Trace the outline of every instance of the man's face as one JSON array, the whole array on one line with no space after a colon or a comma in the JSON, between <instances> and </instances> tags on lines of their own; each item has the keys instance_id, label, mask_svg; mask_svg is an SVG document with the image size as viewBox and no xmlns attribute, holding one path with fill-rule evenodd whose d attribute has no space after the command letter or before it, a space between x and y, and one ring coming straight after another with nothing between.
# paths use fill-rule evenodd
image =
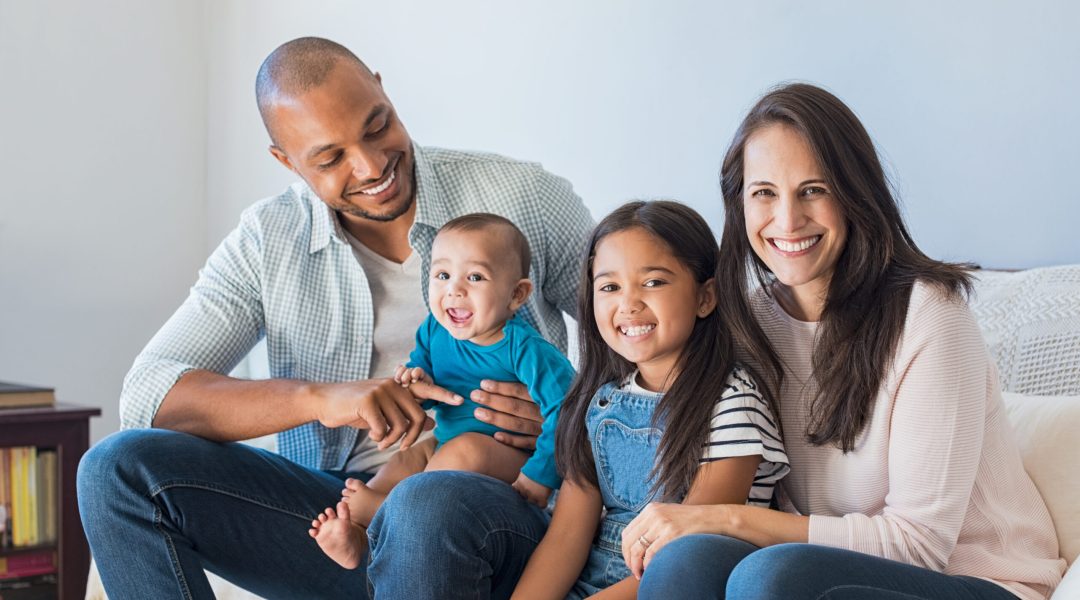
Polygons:
<instances>
[{"instance_id":1,"label":"man's face","mask_svg":"<svg viewBox=\"0 0 1080 600\"><path fill-rule=\"evenodd\" d=\"M322 84L305 92L277 98L269 113L268 125L277 144L270 151L279 161L302 177L321 199L348 220L366 219L380 221L391 221L408 212L414 199L414 157L409 136L384 92L379 78L352 64L340 61Z\"/></svg>"}]
</instances>

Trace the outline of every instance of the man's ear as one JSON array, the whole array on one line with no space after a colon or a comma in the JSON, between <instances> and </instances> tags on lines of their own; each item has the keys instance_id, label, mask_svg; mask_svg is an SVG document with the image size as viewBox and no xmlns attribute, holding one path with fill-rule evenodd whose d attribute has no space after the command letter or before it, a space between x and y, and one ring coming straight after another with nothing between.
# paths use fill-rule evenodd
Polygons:
<instances>
[{"instance_id":1,"label":"man's ear","mask_svg":"<svg viewBox=\"0 0 1080 600\"><path fill-rule=\"evenodd\" d=\"M517 282L513 291L509 308L513 311L515 311L525 303L533 289L533 284L529 278L522 278Z\"/></svg>"},{"instance_id":2,"label":"man's ear","mask_svg":"<svg viewBox=\"0 0 1080 600\"><path fill-rule=\"evenodd\" d=\"M717 287L715 278L711 278L703 283L699 291L699 305L696 313L698 318L705 318L715 310L717 303Z\"/></svg>"},{"instance_id":3,"label":"man's ear","mask_svg":"<svg viewBox=\"0 0 1080 600\"><path fill-rule=\"evenodd\" d=\"M268 149L275 159L284 166L291 171L298 173L297 169L294 167L289 158L280 148L275 145L271 145Z\"/></svg>"},{"instance_id":4,"label":"man's ear","mask_svg":"<svg viewBox=\"0 0 1080 600\"><path fill-rule=\"evenodd\" d=\"M381 73L377 72L376 71L373 75L375 80L377 81L381 88L382 82L381 77Z\"/></svg>"}]
</instances>

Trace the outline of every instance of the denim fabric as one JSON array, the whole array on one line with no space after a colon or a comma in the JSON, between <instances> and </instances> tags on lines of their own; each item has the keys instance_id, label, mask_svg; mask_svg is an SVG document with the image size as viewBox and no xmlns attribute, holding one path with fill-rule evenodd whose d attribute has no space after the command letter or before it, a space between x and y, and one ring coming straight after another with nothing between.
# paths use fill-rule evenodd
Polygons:
<instances>
[{"instance_id":1,"label":"denim fabric","mask_svg":"<svg viewBox=\"0 0 1080 600\"><path fill-rule=\"evenodd\" d=\"M345 598L362 600L369 596L365 569L345 570L325 556L306 532L314 515L339 499L343 481L332 474L307 468L278 455L239 444L220 444L168 430L125 430L101 441L83 457L78 474L78 499L82 521L108 595L115 600L154 598L213 598L204 568L266 598ZM510 486L481 475L445 472L421 474L398 485L384 504L369 530L372 543L370 576L378 598L507 598L548 523L542 510L526 504Z\"/></svg>"},{"instance_id":2,"label":"denim fabric","mask_svg":"<svg viewBox=\"0 0 1080 600\"><path fill-rule=\"evenodd\" d=\"M509 598L531 555L546 531L549 516L542 510L526 502L506 483L484 475L454 471L422 472L404 480L393 489L368 529L370 545L368 573L374 587L368 591L374 600L437 600Z\"/></svg>"},{"instance_id":3,"label":"denim fabric","mask_svg":"<svg viewBox=\"0 0 1080 600\"><path fill-rule=\"evenodd\" d=\"M77 488L81 518L107 593L113 599L214 598L204 568L266 598L365 598L365 570L344 570L323 554L307 531L315 514L339 500L343 481L330 474L301 466L283 457L241 444L219 444L186 434L156 429L123 430L104 439L85 454L78 469Z\"/></svg>"},{"instance_id":4,"label":"denim fabric","mask_svg":"<svg viewBox=\"0 0 1080 600\"><path fill-rule=\"evenodd\" d=\"M662 429L653 426L653 414L661 396L636 394L618 390L615 384L609 383L599 389L591 400L586 416L586 426L592 449L601 494L606 511L593 544L586 566L568 597L585 598L632 575L621 554L622 531L654 497L655 477L651 477Z\"/></svg>"},{"instance_id":5,"label":"denim fabric","mask_svg":"<svg viewBox=\"0 0 1080 600\"><path fill-rule=\"evenodd\" d=\"M988 581L971 577L947 575L927 569L852 551L810 544L783 544L758 550L745 542L718 535L693 535L677 539L664 547L650 564L641 581L638 597L643 600L678 597L683 600L709 599L750 600L1017 600L1008 590Z\"/></svg>"}]
</instances>

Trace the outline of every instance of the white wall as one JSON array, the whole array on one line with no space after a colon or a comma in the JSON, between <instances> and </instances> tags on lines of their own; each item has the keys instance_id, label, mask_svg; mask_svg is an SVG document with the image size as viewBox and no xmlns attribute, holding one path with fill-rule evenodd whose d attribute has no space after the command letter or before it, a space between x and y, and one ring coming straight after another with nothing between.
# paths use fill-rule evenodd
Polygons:
<instances>
[{"instance_id":1,"label":"white wall","mask_svg":"<svg viewBox=\"0 0 1080 600\"><path fill-rule=\"evenodd\" d=\"M322 35L344 43L383 74L386 87L414 138L422 143L489 150L538 161L571 180L598 217L631 197L671 196L696 206L716 227L722 223L716 170L739 120L761 92L781 80L802 79L827 86L857 110L889 161L916 239L933 257L972 260L994 267L1024 267L1080 261L1075 223L1080 222L1080 194L1068 179L1080 160L1080 67L1079 4L1062 0L1043 2L859 2L553 1L520 3L461 0L454 2L290 2L275 0L212 2L208 15L210 148L210 240L222 238L243 205L281 189L291 177L270 159L252 97L253 77L264 55L281 42L302 35Z\"/></svg>"},{"instance_id":2,"label":"white wall","mask_svg":"<svg viewBox=\"0 0 1080 600\"><path fill-rule=\"evenodd\" d=\"M117 427L116 400L123 375L138 351L183 298L201 263L253 200L279 192L293 177L271 159L253 99L254 74L266 53L294 36L323 35L347 44L379 72L411 133L419 143L489 150L541 162L572 181L597 217L631 197L672 197L691 203L719 227L718 164L738 121L761 92L782 79L810 80L831 88L860 114L890 162L916 238L931 255L1011 268L1080 261L1080 242L1075 242L1080 197L1069 177L1080 160L1080 117L1074 107L1080 94L1080 38L1072 31L1080 21L1080 5L1063 0L1040 2L762 2L652 1L415 2L238 0L102 0L87 4L76 0L0 1L0 216L0 378L55 385L62 400L102 406L107 416L94 425L94 438Z\"/></svg>"},{"instance_id":3,"label":"white wall","mask_svg":"<svg viewBox=\"0 0 1080 600\"><path fill-rule=\"evenodd\" d=\"M87 3L79 0L4 1L0 1L0 229L0 379L56 386L59 401L103 407L103 417L91 421L94 440L119 427L117 401L122 379L139 349L184 297L205 254L205 77L202 5L181 0L165 1L116 0Z\"/></svg>"}]
</instances>

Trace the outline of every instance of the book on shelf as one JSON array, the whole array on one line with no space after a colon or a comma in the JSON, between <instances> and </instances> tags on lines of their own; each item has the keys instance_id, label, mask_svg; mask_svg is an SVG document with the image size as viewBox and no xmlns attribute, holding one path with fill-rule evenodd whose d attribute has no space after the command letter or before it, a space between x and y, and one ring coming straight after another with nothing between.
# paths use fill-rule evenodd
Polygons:
<instances>
[{"instance_id":1,"label":"book on shelf","mask_svg":"<svg viewBox=\"0 0 1080 600\"><path fill-rule=\"evenodd\" d=\"M39 449L32 446L0 448L0 515L5 517L0 530L0 548L22 548L56 543L58 536L58 464L56 451L48 448Z\"/></svg>"},{"instance_id":2,"label":"book on shelf","mask_svg":"<svg viewBox=\"0 0 1080 600\"><path fill-rule=\"evenodd\" d=\"M53 573L57 572L57 552L53 549L42 549L35 551L28 551L8 556L0 556L0 580L5 580L31 577Z\"/></svg>"},{"instance_id":3,"label":"book on shelf","mask_svg":"<svg viewBox=\"0 0 1080 600\"><path fill-rule=\"evenodd\" d=\"M53 389L0 381L0 408L9 408L43 406L50 406L55 404L55 393Z\"/></svg>"},{"instance_id":4,"label":"book on shelf","mask_svg":"<svg viewBox=\"0 0 1080 600\"><path fill-rule=\"evenodd\" d=\"M47 574L10 579L0 579L0 599L5 600L56 600L58 596L58 581L56 572Z\"/></svg>"}]
</instances>

